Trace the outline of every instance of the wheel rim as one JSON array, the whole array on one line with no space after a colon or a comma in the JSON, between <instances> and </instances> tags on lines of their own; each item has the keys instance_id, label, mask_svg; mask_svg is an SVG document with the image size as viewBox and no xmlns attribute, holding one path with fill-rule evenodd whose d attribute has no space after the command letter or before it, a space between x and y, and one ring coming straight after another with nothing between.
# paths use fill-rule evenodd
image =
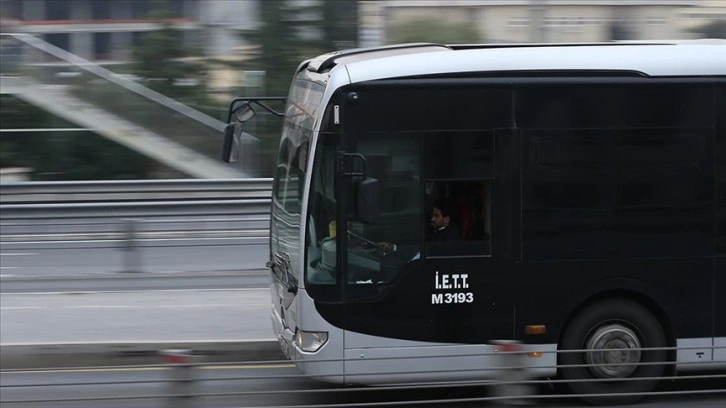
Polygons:
<instances>
[{"instance_id":1,"label":"wheel rim","mask_svg":"<svg viewBox=\"0 0 726 408\"><path fill-rule=\"evenodd\" d=\"M638 367L641 357L641 344L637 335L630 329L620 324L610 324L599 328L589 337L586 343L586 349L599 351L590 351L585 353L585 359L589 369L595 376L605 378L624 378L630 376Z\"/></svg>"}]
</instances>

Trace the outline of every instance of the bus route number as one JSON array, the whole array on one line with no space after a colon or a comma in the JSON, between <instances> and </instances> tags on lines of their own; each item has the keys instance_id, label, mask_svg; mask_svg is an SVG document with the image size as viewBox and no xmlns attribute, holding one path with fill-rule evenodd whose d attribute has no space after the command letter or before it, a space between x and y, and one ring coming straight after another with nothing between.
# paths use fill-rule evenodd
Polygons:
<instances>
[{"instance_id":1,"label":"bus route number","mask_svg":"<svg viewBox=\"0 0 726 408\"><path fill-rule=\"evenodd\" d=\"M438 291L446 290L469 289L468 274L441 274L437 271L435 274L434 289ZM441 292L439 293L433 293L431 299L432 304L459 304L474 303L474 294L471 292Z\"/></svg>"},{"instance_id":2,"label":"bus route number","mask_svg":"<svg viewBox=\"0 0 726 408\"><path fill-rule=\"evenodd\" d=\"M474 296L472 292L460 293L442 293L432 294L432 304L456 304L473 303L474 299Z\"/></svg>"}]
</instances>

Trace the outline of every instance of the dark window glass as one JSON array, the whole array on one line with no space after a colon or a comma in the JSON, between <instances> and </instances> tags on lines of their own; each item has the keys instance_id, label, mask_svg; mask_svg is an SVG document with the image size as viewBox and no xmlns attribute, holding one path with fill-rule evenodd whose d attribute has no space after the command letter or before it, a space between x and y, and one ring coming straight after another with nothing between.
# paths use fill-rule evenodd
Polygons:
<instances>
[{"instance_id":1,"label":"dark window glass","mask_svg":"<svg viewBox=\"0 0 726 408\"><path fill-rule=\"evenodd\" d=\"M722 110L717 113L721 116L717 121L717 130L715 146L716 174L716 203L717 207L716 214L716 252L722 256L726 255L726 112ZM716 105L722 107L726 106L726 85L721 85L716 91Z\"/></svg>"},{"instance_id":2,"label":"dark window glass","mask_svg":"<svg viewBox=\"0 0 726 408\"><path fill-rule=\"evenodd\" d=\"M491 234L492 230L491 217L492 189L492 180L469 180L465 181L426 181L426 206L428 222L425 234L426 240L426 257L444 257L489 255L491 251Z\"/></svg>"},{"instance_id":3,"label":"dark window glass","mask_svg":"<svg viewBox=\"0 0 726 408\"><path fill-rule=\"evenodd\" d=\"M149 18L150 8L151 2L147 1L131 1L131 7L132 17L136 19L144 19Z\"/></svg>"},{"instance_id":4,"label":"dark window glass","mask_svg":"<svg viewBox=\"0 0 726 408\"><path fill-rule=\"evenodd\" d=\"M321 132L316 150L313 168L308 213L306 241L306 258L307 262L305 279L308 284L334 285L337 281L338 272L336 255L336 225L336 201L334 188L335 182L335 166L338 148L336 135Z\"/></svg>"},{"instance_id":5,"label":"dark window glass","mask_svg":"<svg viewBox=\"0 0 726 408\"><path fill-rule=\"evenodd\" d=\"M710 158L712 131L708 129L614 129L580 130L561 130L522 131L524 147L523 166L523 248L525 259L555 259L708 254L711 249L713 202L712 162Z\"/></svg>"},{"instance_id":6,"label":"dark window glass","mask_svg":"<svg viewBox=\"0 0 726 408\"><path fill-rule=\"evenodd\" d=\"M70 52L70 38L69 34L65 33L55 33L53 34L45 34L45 38L47 42L57 47Z\"/></svg>"},{"instance_id":7,"label":"dark window glass","mask_svg":"<svg viewBox=\"0 0 726 408\"><path fill-rule=\"evenodd\" d=\"M401 86L383 85L355 90L357 97L355 104L346 105L343 121L347 127L361 131L381 131L428 132L433 130L440 131L475 131L483 129L506 128L512 126L511 90L484 85L438 84L418 84L411 82L410 87L402 81Z\"/></svg>"},{"instance_id":8,"label":"dark window glass","mask_svg":"<svg viewBox=\"0 0 726 408\"><path fill-rule=\"evenodd\" d=\"M111 6L111 1L105 0L93 0L91 4L92 8L92 13L93 19L98 20L102 20L109 19L111 14L110 10Z\"/></svg>"},{"instance_id":9,"label":"dark window glass","mask_svg":"<svg viewBox=\"0 0 726 408\"><path fill-rule=\"evenodd\" d=\"M0 3L0 11L2 15L9 19L21 19L22 15L22 5L21 0L6 0L1 2Z\"/></svg>"},{"instance_id":10,"label":"dark window glass","mask_svg":"<svg viewBox=\"0 0 726 408\"><path fill-rule=\"evenodd\" d=\"M491 251L491 220L492 184L494 172L493 156L494 152L493 132L434 132L425 134L425 151L426 205L428 224L426 231L427 245L426 256L472 256L489 255Z\"/></svg>"},{"instance_id":11,"label":"dark window glass","mask_svg":"<svg viewBox=\"0 0 726 408\"><path fill-rule=\"evenodd\" d=\"M145 37L149 34L145 32L133 32L132 35L132 44L134 47L138 47L143 45L145 41Z\"/></svg>"},{"instance_id":12,"label":"dark window glass","mask_svg":"<svg viewBox=\"0 0 726 408\"><path fill-rule=\"evenodd\" d=\"M197 5L198 5L196 1L175 1L170 3L170 13L172 18L182 18L197 15L196 10Z\"/></svg>"},{"instance_id":13,"label":"dark window glass","mask_svg":"<svg viewBox=\"0 0 726 408\"><path fill-rule=\"evenodd\" d=\"M366 176L376 178L379 182L379 216L375 223L348 222L348 275L350 283L363 284L383 284L396 280L401 273L412 267L412 263L419 259L424 228L421 199L423 199L421 177L421 138L408 133L368 133L359 135L356 151L366 158Z\"/></svg>"},{"instance_id":14,"label":"dark window glass","mask_svg":"<svg viewBox=\"0 0 726 408\"><path fill-rule=\"evenodd\" d=\"M71 0L53 0L51 1L45 1L46 11L46 16L48 20L70 20L71 16L70 5L71 7Z\"/></svg>"},{"instance_id":15,"label":"dark window glass","mask_svg":"<svg viewBox=\"0 0 726 408\"><path fill-rule=\"evenodd\" d=\"M424 174L427 179L480 179L493 177L493 136L491 132L432 132L425 135L425 165Z\"/></svg>"},{"instance_id":16,"label":"dark window glass","mask_svg":"<svg viewBox=\"0 0 726 408\"><path fill-rule=\"evenodd\" d=\"M712 89L705 86L650 84L612 84L598 85L537 85L517 90L516 105L516 122L521 129L549 129L626 128L701 127L706 123L713 123L714 107Z\"/></svg>"},{"instance_id":17,"label":"dark window glass","mask_svg":"<svg viewBox=\"0 0 726 408\"><path fill-rule=\"evenodd\" d=\"M516 120L522 131L523 257L536 260L710 254L713 250L714 173L713 160L713 129L716 113L712 86L701 84L665 83L618 84L614 78L611 83L587 85L529 85L516 91Z\"/></svg>"}]
</instances>

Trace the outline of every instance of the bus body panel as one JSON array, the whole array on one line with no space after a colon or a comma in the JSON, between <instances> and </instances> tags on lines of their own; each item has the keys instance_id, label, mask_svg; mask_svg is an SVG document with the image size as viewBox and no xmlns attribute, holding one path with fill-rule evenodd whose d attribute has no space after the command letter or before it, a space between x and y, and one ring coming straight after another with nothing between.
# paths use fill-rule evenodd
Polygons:
<instances>
[{"instance_id":1,"label":"bus body panel","mask_svg":"<svg viewBox=\"0 0 726 408\"><path fill-rule=\"evenodd\" d=\"M500 347L494 343L477 345L472 344L431 343L400 340L393 340L346 331L345 368L347 384L391 384L424 381L434 381L444 379L450 381L493 380L499 376L502 364ZM533 376L544 377L554 376L556 363L556 344L548 345L523 345L518 351L522 356L522 365L527 366ZM542 355L537 357L525 357L528 352L536 352Z\"/></svg>"},{"instance_id":2,"label":"bus body panel","mask_svg":"<svg viewBox=\"0 0 726 408\"><path fill-rule=\"evenodd\" d=\"M290 295L288 282L273 274L273 327L293 360L305 372L333 382L376 384L443 379L474 379L495 376L497 340L524 341L524 350L541 353L526 362L540 376L553 376L558 359L555 354L570 323L591 305L606 299L631 299L657 318L670 347L680 348L669 356L680 368L715 367L708 362L726 363L726 310L726 244L726 86L726 61L714 57L722 46L591 46L455 51L364 59L333 67L315 121L306 174L297 267L297 295ZM485 238L447 249L455 252L437 256L424 234L431 186L455 198L456 194L482 192L483 210L490 213ZM352 222L356 178L342 175L343 156L335 156L335 198L322 182L318 159L324 154L359 154L365 161L365 174L379 179L382 191L383 221L369 225ZM397 236L400 259L388 261L353 236L369 231L371 242ZM295 330L327 332L329 341L316 353L302 352L294 343ZM328 256L330 281L309 280L325 253L319 238L337 244ZM315 208L326 200L333 200L335 224L314 219L328 214ZM394 231L388 236L382 232L387 224ZM303 226L315 224L314 234ZM489 159L491 167L479 165Z\"/></svg>"},{"instance_id":3,"label":"bus body panel","mask_svg":"<svg viewBox=\"0 0 726 408\"><path fill-rule=\"evenodd\" d=\"M665 42L661 45L631 45L611 46L581 44L562 47L553 46L524 48L515 46L510 48L459 50L452 52L427 53L371 59L348 64L351 83L356 83L388 78L419 76L444 73L497 72L502 73L531 72L542 73L548 71L558 72L577 71L625 72L641 73L653 77L681 77L723 76L726 59L722 52L723 43L715 45L698 45L678 46Z\"/></svg>"},{"instance_id":4,"label":"bus body panel","mask_svg":"<svg viewBox=\"0 0 726 408\"><path fill-rule=\"evenodd\" d=\"M304 290L299 290L295 298L295 309L299 313L295 328L291 330L283 321L280 305L275 304L273 299L271 318L274 333L280 344L281 349L287 358L293 361L302 372L325 382L338 383L344 383L343 345L344 341L343 332L320 317L320 313L316 313L316 307L313 301ZM296 330L302 330L328 333L328 341L315 353L306 352L300 349L295 341ZM278 280L273 285L283 287L282 283Z\"/></svg>"}]
</instances>

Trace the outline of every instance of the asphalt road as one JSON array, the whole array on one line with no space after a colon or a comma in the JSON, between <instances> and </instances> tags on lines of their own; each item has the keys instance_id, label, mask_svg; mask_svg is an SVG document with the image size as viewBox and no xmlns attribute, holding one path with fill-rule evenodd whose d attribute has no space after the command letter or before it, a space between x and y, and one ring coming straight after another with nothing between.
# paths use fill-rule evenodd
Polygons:
<instances>
[{"instance_id":1,"label":"asphalt road","mask_svg":"<svg viewBox=\"0 0 726 408\"><path fill-rule=\"evenodd\" d=\"M3 293L0 297L0 342L1 346L29 344L118 343L151 342L196 342L262 340L273 340L269 311L269 289L213 289L209 290L162 290L102 292Z\"/></svg>"},{"instance_id":2,"label":"asphalt road","mask_svg":"<svg viewBox=\"0 0 726 408\"><path fill-rule=\"evenodd\" d=\"M290 364L283 363L214 366L203 365L188 372L193 380L187 388L173 388L180 385L169 382L176 373L168 368L158 367L137 367L51 371L0 372L2 387L0 403L9 406L32 407L117 407L182 406L185 401L196 407L248 407L329 406L334 403L338 406L381 406L381 402L390 402L384 406L496 407L496 402L484 400L494 395L492 386L439 387L430 385L412 388L355 388L332 385L304 377ZM720 408L726 405L726 396L721 385L713 381L699 382L690 381L669 384L659 391L670 395L651 396L634 408ZM588 407L578 400L560 395L542 388L532 402L541 407ZM177 392L207 395L189 400L175 399L169 395ZM704 393L699 395L681 395L687 391ZM9 404L20 401L33 401L26 404ZM440 402L434 405L425 402L434 400Z\"/></svg>"}]
</instances>

